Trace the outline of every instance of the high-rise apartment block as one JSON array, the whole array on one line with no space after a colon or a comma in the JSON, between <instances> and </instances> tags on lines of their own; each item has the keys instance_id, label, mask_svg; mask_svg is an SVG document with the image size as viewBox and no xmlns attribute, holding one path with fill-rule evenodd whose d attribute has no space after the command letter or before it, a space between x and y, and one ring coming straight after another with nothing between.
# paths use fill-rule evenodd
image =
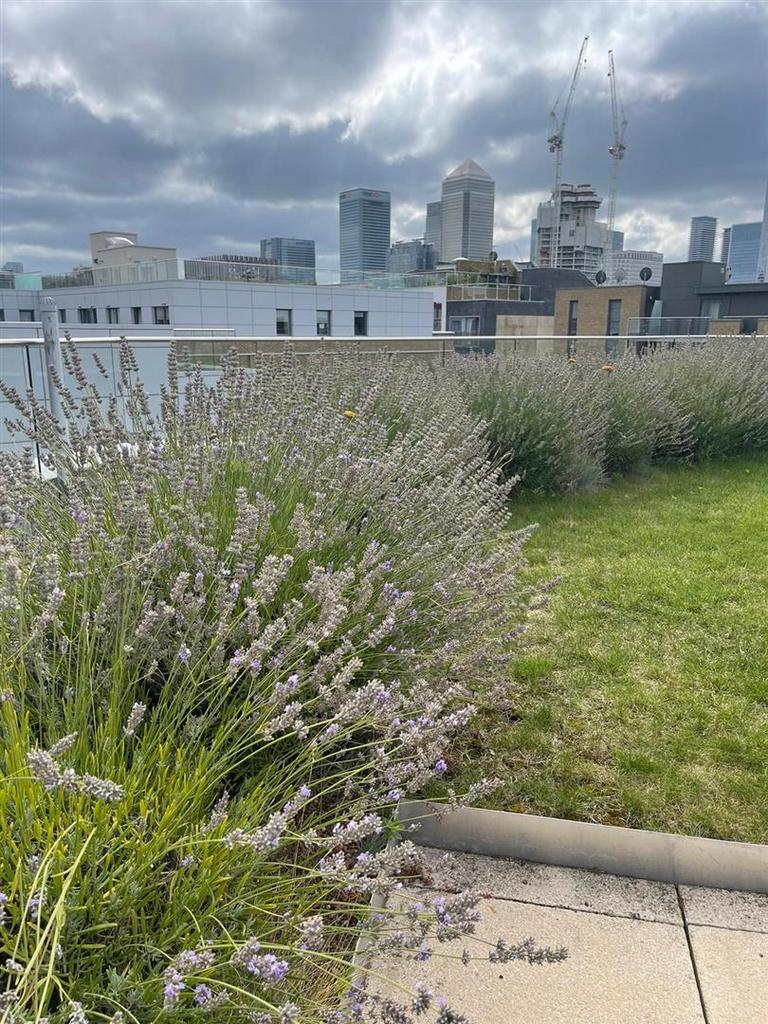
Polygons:
<instances>
[{"instance_id":1,"label":"high-rise apartment block","mask_svg":"<svg viewBox=\"0 0 768 1024\"><path fill-rule=\"evenodd\" d=\"M295 280L299 283L314 284L316 261L315 244L314 240L285 237L273 237L260 240L260 251L261 257L269 260L277 265L281 271L281 280ZM291 268L288 272L283 273L283 268ZM295 275L293 268L300 268Z\"/></svg>"},{"instance_id":2,"label":"high-rise apartment block","mask_svg":"<svg viewBox=\"0 0 768 1024\"><path fill-rule=\"evenodd\" d=\"M758 273L758 261L760 246L762 226L761 222L748 223L731 225L728 253L726 279L728 284L742 284L756 282Z\"/></svg>"},{"instance_id":3,"label":"high-rise apartment block","mask_svg":"<svg viewBox=\"0 0 768 1024\"><path fill-rule=\"evenodd\" d=\"M760 247L758 257L756 280L761 282L768 281L768 184L767 186L764 207L762 225Z\"/></svg>"},{"instance_id":4,"label":"high-rise apartment block","mask_svg":"<svg viewBox=\"0 0 768 1024\"><path fill-rule=\"evenodd\" d=\"M691 219L688 254L688 261L713 261L717 224L717 218L706 216L699 216Z\"/></svg>"},{"instance_id":5,"label":"high-rise apartment block","mask_svg":"<svg viewBox=\"0 0 768 1024\"><path fill-rule=\"evenodd\" d=\"M495 185L492 177L473 160L467 158L443 180L440 207L441 219L440 262L449 262L461 257L473 259L487 259L493 247L493 231L495 196Z\"/></svg>"},{"instance_id":6,"label":"high-rise apartment block","mask_svg":"<svg viewBox=\"0 0 768 1024\"><path fill-rule=\"evenodd\" d=\"M395 274L408 274L432 270L435 264L434 259L433 246L420 239L415 239L408 241L397 241L391 246L387 260L387 272Z\"/></svg>"},{"instance_id":7,"label":"high-rise apartment block","mask_svg":"<svg viewBox=\"0 0 768 1024\"><path fill-rule=\"evenodd\" d=\"M340 248L341 283L351 283L363 281L366 273L385 272L390 245L391 199L390 192L359 188L341 192L339 198Z\"/></svg>"},{"instance_id":8,"label":"high-rise apartment block","mask_svg":"<svg viewBox=\"0 0 768 1024\"><path fill-rule=\"evenodd\" d=\"M720 263L724 265L728 265L728 260L730 244L731 228L724 228L722 236L720 255Z\"/></svg>"},{"instance_id":9,"label":"high-rise apartment block","mask_svg":"<svg viewBox=\"0 0 768 1024\"><path fill-rule=\"evenodd\" d=\"M554 264L558 268L579 270L592 278L601 269L611 253L622 250L623 236L617 232L611 233L606 223L597 220L597 212L603 200L588 183L574 185L563 182L560 192L560 216L558 250ZM550 200L539 205L536 217L531 225L531 260L538 266L552 266L550 251L553 245L555 204Z\"/></svg>"},{"instance_id":10,"label":"high-rise apartment block","mask_svg":"<svg viewBox=\"0 0 768 1024\"><path fill-rule=\"evenodd\" d=\"M442 236L442 208L440 200L426 204L426 220L424 240L426 244L431 246L435 261L440 261L440 257Z\"/></svg>"}]
</instances>

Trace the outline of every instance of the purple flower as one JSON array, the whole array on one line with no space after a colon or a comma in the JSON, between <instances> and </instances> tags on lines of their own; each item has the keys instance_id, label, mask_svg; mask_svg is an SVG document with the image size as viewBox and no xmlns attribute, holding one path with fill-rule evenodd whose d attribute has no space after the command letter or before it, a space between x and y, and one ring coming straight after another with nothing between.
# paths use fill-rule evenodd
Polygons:
<instances>
[{"instance_id":1,"label":"purple flower","mask_svg":"<svg viewBox=\"0 0 768 1024\"><path fill-rule=\"evenodd\" d=\"M443 759L439 759L434 766L434 770L436 774L441 775L445 773L448 769L447 763Z\"/></svg>"},{"instance_id":2,"label":"purple flower","mask_svg":"<svg viewBox=\"0 0 768 1024\"><path fill-rule=\"evenodd\" d=\"M311 789L306 785L302 785L299 790L298 793L301 798L307 800L311 795Z\"/></svg>"},{"instance_id":3,"label":"purple flower","mask_svg":"<svg viewBox=\"0 0 768 1024\"><path fill-rule=\"evenodd\" d=\"M204 1006L209 1004L213 998L213 993L209 986L202 984L198 984L194 990L194 1002L199 1006Z\"/></svg>"},{"instance_id":4,"label":"purple flower","mask_svg":"<svg viewBox=\"0 0 768 1024\"><path fill-rule=\"evenodd\" d=\"M182 645L179 650L178 655L179 659L185 664L188 663L191 653L190 649L186 646Z\"/></svg>"},{"instance_id":5,"label":"purple flower","mask_svg":"<svg viewBox=\"0 0 768 1024\"><path fill-rule=\"evenodd\" d=\"M186 987L179 972L174 966L166 970L164 974L164 1006L167 1008L174 1006L178 1001L180 994Z\"/></svg>"}]
</instances>

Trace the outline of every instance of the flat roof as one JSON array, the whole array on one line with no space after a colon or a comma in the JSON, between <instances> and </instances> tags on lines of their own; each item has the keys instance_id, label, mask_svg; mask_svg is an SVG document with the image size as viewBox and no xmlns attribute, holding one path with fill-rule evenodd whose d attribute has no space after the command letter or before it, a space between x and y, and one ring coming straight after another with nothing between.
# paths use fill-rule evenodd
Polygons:
<instances>
[{"instance_id":1,"label":"flat roof","mask_svg":"<svg viewBox=\"0 0 768 1024\"><path fill-rule=\"evenodd\" d=\"M726 283L716 286L703 286L695 289L698 294L728 294L736 292L765 292L768 296L768 282L750 282L748 283L736 283L732 284Z\"/></svg>"}]
</instances>

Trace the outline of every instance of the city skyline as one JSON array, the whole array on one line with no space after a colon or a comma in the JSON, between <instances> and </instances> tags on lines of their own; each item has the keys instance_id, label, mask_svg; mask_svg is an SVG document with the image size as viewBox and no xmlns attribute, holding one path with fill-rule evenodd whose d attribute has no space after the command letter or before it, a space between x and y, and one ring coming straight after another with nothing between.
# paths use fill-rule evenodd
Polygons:
<instances>
[{"instance_id":1,"label":"city skyline","mask_svg":"<svg viewBox=\"0 0 768 1024\"><path fill-rule=\"evenodd\" d=\"M764 60L768 15L758 3L671 4L659 20L656 4L591 4L578 9L556 3L474 4L470 21L462 4L269 4L238 4L238 19L223 5L194 4L202 18L188 19L184 4L135 4L129 19L113 4L4 4L3 103L4 161L2 171L4 232L1 262L20 259L30 269L66 269L88 256L80 241L92 230L105 226L137 230L149 244L178 246L179 252L248 251L264 236L315 238L319 267L338 264L338 192L369 186L392 193L392 240L424 235L424 210L447 173L469 154L496 180L495 249L514 260L527 256L530 219L551 190L552 166L546 143L549 108L567 80L582 34L591 34L589 62L582 76L566 139L564 180L589 183L606 196L609 174L610 111L605 64L607 48L614 47L629 123L616 222L634 248L662 250L669 260L686 258L689 218L710 213L722 226L761 220L768 164L765 100L768 89ZM99 59L95 62L88 40L100 39ZM277 59L290 41L291 62ZM171 52L165 43L184 28Z\"/></svg>"}]
</instances>

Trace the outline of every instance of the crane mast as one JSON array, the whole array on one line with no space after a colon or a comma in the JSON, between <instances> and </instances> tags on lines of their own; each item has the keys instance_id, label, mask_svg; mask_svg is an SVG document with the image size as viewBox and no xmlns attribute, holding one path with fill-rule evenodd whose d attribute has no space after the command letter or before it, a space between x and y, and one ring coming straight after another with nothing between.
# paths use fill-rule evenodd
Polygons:
<instances>
[{"instance_id":1,"label":"crane mast","mask_svg":"<svg viewBox=\"0 0 768 1024\"><path fill-rule=\"evenodd\" d=\"M559 252L562 174L564 139L567 120L574 96L578 79L582 68L586 63L586 53L589 37L587 35L583 40L572 76L566 101L562 111L562 115L558 117L559 96L550 113L551 130L547 141L550 152L555 154L555 173L552 197L553 217L547 265L556 268L559 264Z\"/></svg>"},{"instance_id":2,"label":"crane mast","mask_svg":"<svg viewBox=\"0 0 768 1024\"><path fill-rule=\"evenodd\" d=\"M609 243L612 247L612 233L614 229L618 189L620 163L624 156L625 151L624 136L627 125L627 121L617 85L614 61L613 50L608 50L608 57L612 118L612 143L608 150L612 161L608 213Z\"/></svg>"}]
</instances>

